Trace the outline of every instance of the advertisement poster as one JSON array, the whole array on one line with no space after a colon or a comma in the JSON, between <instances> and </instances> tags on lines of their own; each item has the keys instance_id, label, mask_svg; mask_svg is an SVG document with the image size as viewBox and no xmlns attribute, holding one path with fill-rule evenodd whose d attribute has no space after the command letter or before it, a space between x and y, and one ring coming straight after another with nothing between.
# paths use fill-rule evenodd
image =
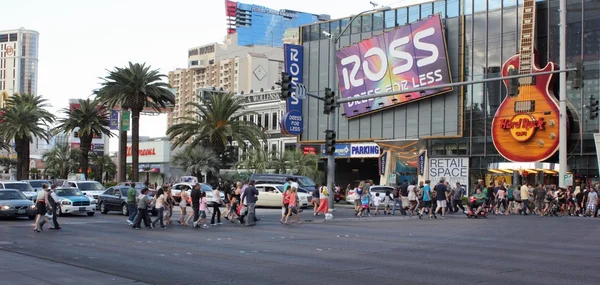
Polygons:
<instances>
[{"instance_id":1,"label":"advertisement poster","mask_svg":"<svg viewBox=\"0 0 600 285\"><path fill-rule=\"evenodd\" d=\"M469 157L447 157L443 158L429 158L429 180L431 180L431 185L436 185L440 180L442 178L449 182L451 187L456 187L457 182L461 184L468 192L470 184L468 179L469 173Z\"/></svg>"},{"instance_id":2,"label":"advertisement poster","mask_svg":"<svg viewBox=\"0 0 600 285\"><path fill-rule=\"evenodd\" d=\"M282 133L293 135L300 135L303 130L302 105L302 100L297 97L295 91L292 91L291 96L287 99L286 106L286 112L282 119ZM292 79L292 87L294 88L299 83L303 83L303 47L299 45L284 44L284 71L291 75Z\"/></svg>"}]
</instances>

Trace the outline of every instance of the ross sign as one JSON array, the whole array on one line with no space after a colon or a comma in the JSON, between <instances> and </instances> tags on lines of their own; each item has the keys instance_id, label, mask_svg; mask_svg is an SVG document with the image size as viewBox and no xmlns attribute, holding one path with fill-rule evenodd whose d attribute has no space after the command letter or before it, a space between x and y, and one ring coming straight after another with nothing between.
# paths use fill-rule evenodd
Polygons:
<instances>
[{"instance_id":1,"label":"ross sign","mask_svg":"<svg viewBox=\"0 0 600 285\"><path fill-rule=\"evenodd\" d=\"M121 124L121 131L129 131L130 127L130 120L131 112L129 111L125 111L122 113Z\"/></svg>"},{"instance_id":2,"label":"ross sign","mask_svg":"<svg viewBox=\"0 0 600 285\"><path fill-rule=\"evenodd\" d=\"M379 173L380 175L384 175L385 174L385 170L387 162L387 152L383 152L383 153L379 158Z\"/></svg>"},{"instance_id":3,"label":"ross sign","mask_svg":"<svg viewBox=\"0 0 600 285\"><path fill-rule=\"evenodd\" d=\"M295 135L300 135L303 130L302 105L301 99L297 97L296 93L293 91L288 99L286 103L286 112L282 119L282 126L283 124L282 132L286 134ZM284 44L284 71L291 75L292 79L292 86L295 87L298 83L302 83L303 69L303 47L299 45Z\"/></svg>"},{"instance_id":4,"label":"ross sign","mask_svg":"<svg viewBox=\"0 0 600 285\"><path fill-rule=\"evenodd\" d=\"M565 174L564 177L563 182L563 186L572 186L573 184L573 174Z\"/></svg>"},{"instance_id":5,"label":"ross sign","mask_svg":"<svg viewBox=\"0 0 600 285\"><path fill-rule=\"evenodd\" d=\"M423 176L425 171L426 155L426 151L423 151L419 154L418 159L418 163L417 167L418 171L418 175Z\"/></svg>"},{"instance_id":6,"label":"ross sign","mask_svg":"<svg viewBox=\"0 0 600 285\"><path fill-rule=\"evenodd\" d=\"M455 187L458 181L468 192L469 180L468 181L469 172L469 157L447 157L445 158L429 158L429 179L433 185L437 184L441 178L445 178L445 181L448 181L451 187Z\"/></svg>"},{"instance_id":7,"label":"ross sign","mask_svg":"<svg viewBox=\"0 0 600 285\"><path fill-rule=\"evenodd\" d=\"M376 143L362 143L358 144L352 144L351 147L351 151L350 156L353 158L375 158L380 156L380 152L381 152L379 145Z\"/></svg>"},{"instance_id":8,"label":"ross sign","mask_svg":"<svg viewBox=\"0 0 600 285\"><path fill-rule=\"evenodd\" d=\"M115 110L111 110L110 115L109 123L110 127L110 130L118 130L119 128L119 111Z\"/></svg>"},{"instance_id":9,"label":"ross sign","mask_svg":"<svg viewBox=\"0 0 600 285\"><path fill-rule=\"evenodd\" d=\"M351 144L336 144L335 146L335 150L334 157L350 157ZM321 150L322 156L326 157L327 156L325 153L325 145L321 145Z\"/></svg>"},{"instance_id":10,"label":"ross sign","mask_svg":"<svg viewBox=\"0 0 600 285\"><path fill-rule=\"evenodd\" d=\"M434 15L428 19L416 22L397 28L338 51L336 54L340 93L343 98L357 97L385 92L398 91L421 87L452 83L449 68L444 35L440 15ZM403 94L381 98L371 99L344 103L344 113L350 118L422 98L450 91L452 88L441 89Z\"/></svg>"},{"instance_id":11,"label":"ross sign","mask_svg":"<svg viewBox=\"0 0 600 285\"><path fill-rule=\"evenodd\" d=\"M307 99L307 92L306 87L304 84L298 83L296 86L295 90L297 98L302 100Z\"/></svg>"}]
</instances>

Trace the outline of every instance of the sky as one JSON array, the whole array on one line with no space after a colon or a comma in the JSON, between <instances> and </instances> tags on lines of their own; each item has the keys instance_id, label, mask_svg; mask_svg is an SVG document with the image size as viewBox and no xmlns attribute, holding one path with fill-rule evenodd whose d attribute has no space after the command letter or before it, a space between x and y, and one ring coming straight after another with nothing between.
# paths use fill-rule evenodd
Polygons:
<instances>
[{"instance_id":1,"label":"sky","mask_svg":"<svg viewBox=\"0 0 600 285\"><path fill-rule=\"evenodd\" d=\"M58 114L60 110L67 107L69 99L89 97L93 89L99 88L100 78L107 75L107 69L125 66L129 61L148 64L166 75L170 70L187 67L187 53L189 48L213 42L222 42L226 34L225 0L173 0L169 1L147 0L19 0L15 1L2 1L0 30L17 29L21 27L39 32L39 51L38 94L49 100L52 110ZM366 0L248 0L239 2L260 5L274 9L288 9L317 14L330 14L332 19L350 16L374 7ZM140 136L165 137L167 115L143 116L140 123ZM380 0L374 2L394 8L424 1L415 0ZM118 140L111 139L110 151L116 151Z\"/></svg>"}]
</instances>

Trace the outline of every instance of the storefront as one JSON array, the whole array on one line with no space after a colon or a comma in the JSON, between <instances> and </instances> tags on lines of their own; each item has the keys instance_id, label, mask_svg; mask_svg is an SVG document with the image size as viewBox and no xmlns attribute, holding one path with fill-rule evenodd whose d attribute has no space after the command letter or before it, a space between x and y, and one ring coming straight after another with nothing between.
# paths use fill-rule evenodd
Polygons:
<instances>
[{"instance_id":1,"label":"storefront","mask_svg":"<svg viewBox=\"0 0 600 285\"><path fill-rule=\"evenodd\" d=\"M139 163L137 171L139 172L139 182L146 182L147 179L149 183L156 183L160 185L168 181L172 175L171 172L170 162L171 154L170 143L167 138L161 138L159 139L153 139L146 141L141 141L139 144ZM126 155L127 157L127 164L131 166L131 143L128 143Z\"/></svg>"},{"instance_id":2,"label":"storefront","mask_svg":"<svg viewBox=\"0 0 600 285\"><path fill-rule=\"evenodd\" d=\"M535 107L552 110L547 100L557 101L549 92L523 103L506 106L502 103L508 101L506 88L501 81L470 85L423 94L404 94L384 99L366 100L345 104L336 109L337 122L335 130L339 147L365 142L379 144L381 158L364 160L336 154L336 180L354 177L354 170L371 168L381 170L380 183L393 184L403 180L422 180L450 176L460 184L472 185L479 179L487 180L508 179L511 184L534 183L557 184L558 178L558 151L568 151L568 173L572 174L574 184L596 182L598 175L598 163L593 135L599 131L598 116L590 108L600 97L600 34L597 29L600 24L600 0L586 1L567 1L567 61L569 66L577 60L584 60L585 76L583 88L574 91L569 78L567 89L569 117L567 150L559 150L554 146L558 139L556 112L546 110L535 112ZM549 62L559 63L559 0L530 1L509 1L442 0L432 3L400 8L359 16L340 38L337 48L337 86L333 90L343 98L432 84L478 80L502 76L516 66L507 61L516 54L528 54L522 49L535 46L537 60L542 68ZM301 27L302 63L301 80L309 92L323 96L325 87L332 87L328 77L330 40L323 31L336 37L349 22L350 17ZM298 144L305 145L323 144L328 117L323 114L323 104L311 97L301 100L302 128ZM436 52L424 51L413 45L398 47L391 45L406 35L409 43L420 41ZM523 14L532 12L526 18L537 16L533 35L522 31ZM430 57L434 67L431 74L423 61L418 69L410 69L407 54L415 61ZM529 46L520 44L521 37L533 36L536 40ZM549 81L548 88L558 94L558 83ZM396 49L405 55L392 54L388 51ZM342 161L357 163L350 166L342 166ZM524 11L523 3L535 9ZM442 30L443 42L436 39ZM419 33L424 30L431 32L431 36ZM437 27L436 22L441 20L441 30ZM403 67L411 70L402 74ZM386 65L386 70L375 70ZM385 161L385 167L377 166ZM448 69L446 77L444 63ZM431 15L439 15L439 20Z\"/></svg>"}]
</instances>

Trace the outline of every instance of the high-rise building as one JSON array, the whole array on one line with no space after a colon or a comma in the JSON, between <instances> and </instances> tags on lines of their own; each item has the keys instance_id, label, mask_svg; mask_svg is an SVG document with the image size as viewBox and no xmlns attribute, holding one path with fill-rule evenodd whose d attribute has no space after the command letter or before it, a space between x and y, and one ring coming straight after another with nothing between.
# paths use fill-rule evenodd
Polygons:
<instances>
[{"instance_id":1,"label":"high-rise building","mask_svg":"<svg viewBox=\"0 0 600 285\"><path fill-rule=\"evenodd\" d=\"M22 28L15 30L10 30L0 31L0 106L4 106L6 99L11 95L17 93L23 94L28 93L33 94L37 93L38 55L39 33L35 31Z\"/></svg>"},{"instance_id":2,"label":"high-rise building","mask_svg":"<svg viewBox=\"0 0 600 285\"><path fill-rule=\"evenodd\" d=\"M185 116L190 107L186 107L187 102L196 102L201 90L206 89L212 89L235 93L242 93L257 92L271 89L279 79L283 64L283 52L281 48L266 46L241 46L237 44L237 34L231 34L226 37L224 44L214 43L192 48L188 52L188 68L169 72L169 83L175 90L175 105L168 117L168 126L178 123L178 118Z\"/></svg>"},{"instance_id":3,"label":"high-rise building","mask_svg":"<svg viewBox=\"0 0 600 285\"><path fill-rule=\"evenodd\" d=\"M239 38L239 45L264 45L281 47L284 43L283 40L286 29L291 28L297 28L303 25L310 24L320 21L330 20L330 15L320 15L284 9L278 10L252 4L247 4L226 0L226 14L228 22L228 34L237 33Z\"/></svg>"}]
</instances>

